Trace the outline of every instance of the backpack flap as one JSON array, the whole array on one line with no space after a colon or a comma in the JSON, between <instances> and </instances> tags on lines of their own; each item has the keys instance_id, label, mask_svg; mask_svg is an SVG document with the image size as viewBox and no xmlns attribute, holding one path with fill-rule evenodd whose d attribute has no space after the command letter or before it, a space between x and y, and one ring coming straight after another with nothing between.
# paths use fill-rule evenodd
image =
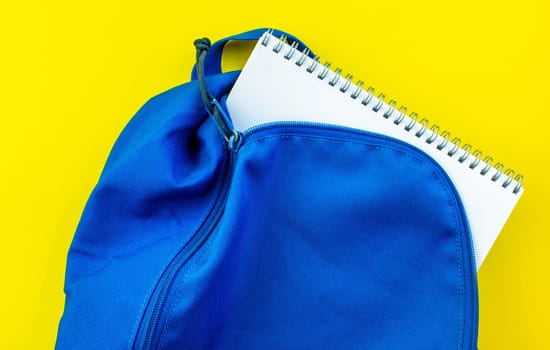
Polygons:
<instances>
[{"instance_id":1,"label":"backpack flap","mask_svg":"<svg viewBox=\"0 0 550 350\"><path fill-rule=\"evenodd\" d=\"M375 135L322 125L280 123L265 126L244 134L242 144L234 156L225 181L227 187L218 221L203 233L202 243L191 247L185 261L166 289L155 323L147 322L138 334L148 334L146 343L143 337L138 337L134 349L452 349L475 349L477 341L477 291L471 241L467 220L455 189L441 168L422 152L400 142Z\"/></svg>"}]
</instances>

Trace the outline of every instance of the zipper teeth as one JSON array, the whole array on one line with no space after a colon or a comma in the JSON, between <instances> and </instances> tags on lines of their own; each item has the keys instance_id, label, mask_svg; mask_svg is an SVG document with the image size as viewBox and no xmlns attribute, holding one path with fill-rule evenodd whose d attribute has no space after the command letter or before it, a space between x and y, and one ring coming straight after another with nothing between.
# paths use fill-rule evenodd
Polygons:
<instances>
[{"instance_id":1,"label":"zipper teeth","mask_svg":"<svg viewBox=\"0 0 550 350\"><path fill-rule=\"evenodd\" d=\"M242 132L243 144L246 137L255 132L267 130L280 127L305 127L328 130L344 131L359 135L368 136L390 141L414 150L414 152L432 159L430 156L415 146L396 138L389 136L341 125L337 125L319 122L289 121L278 121L259 124L249 128ZM478 305L476 296L478 292L476 275L477 271L476 262L476 256L471 229L466 211L458 193L454 185L451 188L456 199L460 211L464 218L465 229L469 243L471 269L470 273L472 288L472 312L472 328L471 332L472 340L472 349L476 349L477 339L477 330L476 325L478 321L477 312L476 312ZM432 162L437 165L436 169L445 177L448 183L453 184L447 173L442 168L435 160Z\"/></svg>"},{"instance_id":2,"label":"zipper teeth","mask_svg":"<svg viewBox=\"0 0 550 350\"><path fill-rule=\"evenodd\" d=\"M246 137L253 133L258 131L272 129L272 128L293 126L300 127L311 127L319 129L326 129L343 130L351 132L357 134L364 134L375 135L379 136L386 137L385 135L371 133L367 131L346 126L342 125L337 125L319 122L292 121L275 121L255 125L247 129L242 132L242 136Z\"/></svg>"},{"instance_id":3,"label":"zipper teeth","mask_svg":"<svg viewBox=\"0 0 550 350\"><path fill-rule=\"evenodd\" d=\"M476 255L469 219L461 200L459 200L459 204L461 208L463 214L466 219L466 227L469 241L469 245L471 254L470 254L472 270L471 274L472 278L473 293L474 293L472 297L474 300L472 307L473 308L472 313L474 318L474 322L472 322L472 348L473 350L477 349L477 345L478 331L476 324L478 324L478 317L477 313L478 307L478 299L477 270Z\"/></svg>"},{"instance_id":4,"label":"zipper teeth","mask_svg":"<svg viewBox=\"0 0 550 350\"><path fill-rule=\"evenodd\" d=\"M156 295L151 316L147 325L146 331L141 349L151 349L154 332L160 319L162 307L166 299L168 289L176 274L180 268L202 245L210 235L219 221L226 195L228 191L228 180L234 164L235 153L231 151L226 162L223 178L214 204L211 210L212 214L208 216L204 223L197 232L191 239L177 254L176 259L171 262L168 267L160 282L160 288Z\"/></svg>"}]
</instances>

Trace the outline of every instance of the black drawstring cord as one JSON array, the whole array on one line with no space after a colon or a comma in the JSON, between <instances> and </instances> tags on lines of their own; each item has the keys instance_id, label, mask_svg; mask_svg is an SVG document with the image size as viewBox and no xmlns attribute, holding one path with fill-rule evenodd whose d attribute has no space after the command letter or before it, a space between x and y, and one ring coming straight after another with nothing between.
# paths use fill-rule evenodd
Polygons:
<instances>
[{"instance_id":1,"label":"black drawstring cord","mask_svg":"<svg viewBox=\"0 0 550 350\"><path fill-rule=\"evenodd\" d=\"M202 38L194 41L194 44L196 48L196 69L199 85L201 97L207 111L216 122L226 141L233 143L237 142L240 135L229 127L230 120L229 119L218 102L208 90L205 83L204 66L205 59L211 44L210 40L207 38Z\"/></svg>"},{"instance_id":2,"label":"black drawstring cord","mask_svg":"<svg viewBox=\"0 0 550 350\"><path fill-rule=\"evenodd\" d=\"M196 68L198 80L200 88L201 97L206 108L211 115L213 112L213 108L211 102L213 98L211 94L207 90L204 79L204 61L207 53L211 45L210 39L206 38L202 38L194 41L194 44L196 48Z\"/></svg>"}]
</instances>

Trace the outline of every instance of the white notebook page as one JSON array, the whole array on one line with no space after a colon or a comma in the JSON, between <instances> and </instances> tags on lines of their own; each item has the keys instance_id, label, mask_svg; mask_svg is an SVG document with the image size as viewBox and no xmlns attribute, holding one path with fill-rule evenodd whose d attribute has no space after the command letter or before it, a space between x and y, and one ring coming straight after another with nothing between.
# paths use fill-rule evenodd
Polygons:
<instances>
[{"instance_id":1,"label":"white notebook page","mask_svg":"<svg viewBox=\"0 0 550 350\"><path fill-rule=\"evenodd\" d=\"M412 119L406 116L398 126L394 121L400 118L401 114L396 108L387 119L382 114L390 112L390 106L384 103L377 113L373 109L380 101L375 97L365 106L362 102L369 94L341 77L336 81L337 74L329 69L324 79L319 79L318 75L324 72L324 65L318 63L266 32L258 42L227 99L227 107L236 129L242 131L259 124L277 121L308 121L347 126L390 136L406 142L424 151L439 163L453 182L462 200L470 225L473 238L477 264L479 268L523 192L523 188L515 181L502 174L495 182L491 179L500 172L491 167L485 175L480 174L487 164L482 161L472 170L469 166L476 158L471 154L462 164L458 159L465 154L461 148L451 157L447 153L455 147L450 141L440 150L436 146L444 144L444 138L432 132L429 127L420 138L414 135L423 128L418 121L409 132L405 130L405 126L411 125ZM426 139L436 137L432 144L427 144ZM512 181L506 188L502 187L505 181ZM360 93L355 99L350 96L355 93ZM308 67L314 69L311 73L307 71ZM518 192L513 193L517 185ZM295 63L303 61L300 66ZM341 93L341 88L347 91Z\"/></svg>"}]
</instances>

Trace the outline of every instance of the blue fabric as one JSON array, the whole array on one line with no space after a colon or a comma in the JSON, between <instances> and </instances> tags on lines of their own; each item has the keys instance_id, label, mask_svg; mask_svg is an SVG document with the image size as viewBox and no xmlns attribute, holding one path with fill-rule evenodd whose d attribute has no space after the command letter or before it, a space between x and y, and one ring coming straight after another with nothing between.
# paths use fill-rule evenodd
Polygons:
<instances>
[{"instance_id":1,"label":"blue fabric","mask_svg":"<svg viewBox=\"0 0 550 350\"><path fill-rule=\"evenodd\" d=\"M66 302L55 348L60 349L476 349L477 337L477 288L470 233L460 199L446 174L430 157L415 148L395 140L351 129L303 123L279 123L247 131L238 149L231 152L201 102L197 81L192 81L154 97L144 105L120 135L84 211L68 255L65 286ZM219 100L228 93L239 72L209 76L207 86Z\"/></svg>"}]
</instances>

